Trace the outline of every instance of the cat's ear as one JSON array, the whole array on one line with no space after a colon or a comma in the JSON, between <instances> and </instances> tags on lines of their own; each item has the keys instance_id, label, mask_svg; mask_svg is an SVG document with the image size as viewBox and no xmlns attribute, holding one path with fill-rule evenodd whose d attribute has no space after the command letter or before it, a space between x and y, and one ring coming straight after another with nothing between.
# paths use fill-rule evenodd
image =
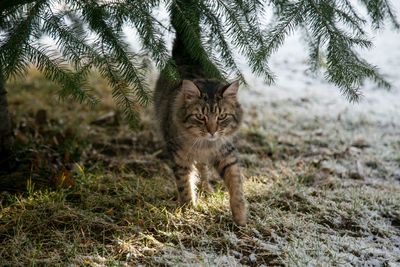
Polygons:
<instances>
[{"instance_id":1,"label":"cat's ear","mask_svg":"<svg viewBox=\"0 0 400 267\"><path fill-rule=\"evenodd\" d=\"M237 81L232 82L223 92L222 96L225 98L236 99L238 90L239 88L239 80L235 80Z\"/></svg>"},{"instance_id":2,"label":"cat's ear","mask_svg":"<svg viewBox=\"0 0 400 267\"><path fill-rule=\"evenodd\" d=\"M192 81L188 80L183 80L182 83L182 89L185 100L189 101L200 98L201 94L199 89L198 88Z\"/></svg>"}]
</instances>

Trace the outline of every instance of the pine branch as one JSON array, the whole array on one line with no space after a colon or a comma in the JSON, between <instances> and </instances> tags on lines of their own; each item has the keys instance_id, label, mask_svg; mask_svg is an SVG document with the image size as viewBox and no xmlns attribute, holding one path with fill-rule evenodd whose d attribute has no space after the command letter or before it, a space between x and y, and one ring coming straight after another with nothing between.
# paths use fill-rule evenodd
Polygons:
<instances>
[{"instance_id":1,"label":"pine branch","mask_svg":"<svg viewBox=\"0 0 400 267\"><path fill-rule=\"evenodd\" d=\"M366 9L372 20L372 23L375 28L380 28L383 24L385 18L388 17L393 25L399 30L400 26L395 15L394 14L390 3L389 0L361 0L361 2L365 5Z\"/></svg>"},{"instance_id":2,"label":"pine branch","mask_svg":"<svg viewBox=\"0 0 400 267\"><path fill-rule=\"evenodd\" d=\"M263 46L263 42L260 42L261 37L254 38L252 35L256 34L246 27L246 23L240 21L241 17L236 15L236 10L221 0L216 0L214 8L218 9L223 10L227 18L227 34L232 35L232 42L235 47L239 49L239 51L245 55L252 70L256 74L264 77L267 83L273 82L274 78L265 60L258 55L256 45ZM213 5L209 1L209 5Z\"/></svg>"},{"instance_id":3,"label":"pine branch","mask_svg":"<svg viewBox=\"0 0 400 267\"><path fill-rule=\"evenodd\" d=\"M372 19L372 22L375 28L380 28L385 14L384 9L384 2L381 0L362 0L366 6L367 10L369 14Z\"/></svg>"},{"instance_id":4,"label":"pine branch","mask_svg":"<svg viewBox=\"0 0 400 267\"><path fill-rule=\"evenodd\" d=\"M362 24L365 24L366 22L366 20L360 16L354 8L350 0L343 0L343 7L347 10L350 15L354 17L354 19L358 21Z\"/></svg>"},{"instance_id":5,"label":"pine branch","mask_svg":"<svg viewBox=\"0 0 400 267\"><path fill-rule=\"evenodd\" d=\"M322 57L321 52L321 37L318 37L314 39L310 34L306 27L305 28L305 33L307 37L309 49L309 57L310 71L315 72L320 68L321 64Z\"/></svg>"},{"instance_id":6,"label":"pine branch","mask_svg":"<svg viewBox=\"0 0 400 267\"><path fill-rule=\"evenodd\" d=\"M27 63L23 59L24 49L28 43L31 36L39 32L39 16L44 5L46 5L46 1L37 1L29 10L27 14L26 18L19 20L13 28L8 31L6 37L5 35L4 41L0 43L0 63L3 67L3 74L6 79L12 75L25 72L27 67Z\"/></svg>"},{"instance_id":7,"label":"pine branch","mask_svg":"<svg viewBox=\"0 0 400 267\"><path fill-rule=\"evenodd\" d=\"M82 89L86 87L82 83L83 78L85 78L73 73L69 70L68 66L63 59L58 56L58 54L49 47L42 46L41 48L37 48L33 46L28 44L27 49L28 60L36 65L41 72L50 80L57 82L62 85L63 89L59 92L60 98L65 99L68 97L71 97L80 102L85 102L94 105L97 101L97 99L90 95L88 91Z\"/></svg>"},{"instance_id":8,"label":"pine branch","mask_svg":"<svg viewBox=\"0 0 400 267\"><path fill-rule=\"evenodd\" d=\"M76 70L81 69L83 61L92 61L101 62L102 60L96 51L91 46L86 43L87 34L80 28L72 27L68 27L63 21L63 17L64 13L59 14L47 16L43 19L44 22L42 28L43 33L47 34L56 41L57 46L62 53L64 57L69 61Z\"/></svg>"},{"instance_id":9,"label":"pine branch","mask_svg":"<svg viewBox=\"0 0 400 267\"><path fill-rule=\"evenodd\" d=\"M358 35L362 35L366 34L362 27L366 22L366 21L360 18L355 12L355 10L351 9L346 6L348 8L347 12L338 8L334 5L334 11L337 16L339 19L341 21L346 25L353 29L354 32ZM352 13L347 13L350 11Z\"/></svg>"},{"instance_id":10,"label":"pine branch","mask_svg":"<svg viewBox=\"0 0 400 267\"><path fill-rule=\"evenodd\" d=\"M37 2L36 0L2 0L0 3L0 14L3 15L2 13L5 11L15 10L15 9L20 7L20 6Z\"/></svg>"},{"instance_id":11,"label":"pine branch","mask_svg":"<svg viewBox=\"0 0 400 267\"><path fill-rule=\"evenodd\" d=\"M293 32L296 27L303 21L302 17L304 13L304 0L294 4L288 4L283 7L280 14L280 18L276 24L269 31L265 33L266 37L266 45L258 51L258 57L268 60L272 53L278 49L283 43L286 36Z\"/></svg>"},{"instance_id":12,"label":"pine branch","mask_svg":"<svg viewBox=\"0 0 400 267\"><path fill-rule=\"evenodd\" d=\"M327 79L338 86L346 97L352 102L358 100L360 96L359 88L363 80L367 78L371 78L380 85L388 88L390 86L377 71L376 68L360 58L351 48L355 45L362 47L370 47L371 42L358 37L351 37L337 28L334 22L334 13L326 12L328 9L334 12L335 8L325 1L323 5L319 2L318 4L312 0L309 0L307 10L307 20L310 24L311 31L314 38L321 38L322 42L327 43L327 62L328 66L326 74Z\"/></svg>"},{"instance_id":13,"label":"pine branch","mask_svg":"<svg viewBox=\"0 0 400 267\"><path fill-rule=\"evenodd\" d=\"M212 50L218 50L221 55L221 60L222 58L224 67L220 69L230 69L236 73L234 74L244 82L244 78L240 70L235 61L235 57L232 52L232 50L225 38L223 30L219 25L223 25L221 18L216 16L215 13L206 6L202 5L202 10L204 10L205 23L210 25L210 35L208 47L211 49L208 54L212 54ZM215 62L218 60L212 60Z\"/></svg>"},{"instance_id":14,"label":"pine branch","mask_svg":"<svg viewBox=\"0 0 400 267\"><path fill-rule=\"evenodd\" d=\"M400 29L400 25L398 21L397 22L397 17L392 10L392 8L391 4L388 0L384 0L384 2L386 6L386 13L388 14L391 21L391 22L396 29Z\"/></svg>"},{"instance_id":15,"label":"pine branch","mask_svg":"<svg viewBox=\"0 0 400 267\"><path fill-rule=\"evenodd\" d=\"M343 47L343 43L340 39L332 38L328 45L327 52L328 50L328 61L327 80L337 85L341 90L344 96L351 102L357 101L361 95L359 88L363 80L367 78L371 78L379 85L383 87L390 88L390 84L385 81L381 75L377 73L376 67L371 65L365 61L358 58L358 56L348 47Z\"/></svg>"},{"instance_id":16,"label":"pine branch","mask_svg":"<svg viewBox=\"0 0 400 267\"><path fill-rule=\"evenodd\" d=\"M142 105L147 105L149 101L149 93L148 86L145 80L144 72L136 67L132 62L137 62L137 57L126 50L127 45L118 37L122 34L110 27L106 20L108 14L95 3L92 2L87 5L85 4L81 5L84 19L95 33L96 32L100 38L100 47L104 55L112 56L110 61L97 66L106 77L116 93L113 95L117 96L121 96L121 98L116 100L117 102L124 103L123 108L124 115L128 119L134 119L137 115L128 102L126 97L122 97L128 95L121 88L126 85L126 90L133 90L135 97L135 101ZM124 101L120 99L125 99Z\"/></svg>"},{"instance_id":17,"label":"pine branch","mask_svg":"<svg viewBox=\"0 0 400 267\"><path fill-rule=\"evenodd\" d=\"M120 21L116 24L123 24L127 22L135 27L138 32L138 36L140 39L144 48L150 53L157 66L161 69L163 68L169 59L169 55L161 31L156 27L160 23L152 16L151 11L152 5L145 5L141 2L134 1L130 1L128 5L125 3L114 3L107 5L108 10L112 17L111 20Z\"/></svg>"},{"instance_id":18,"label":"pine branch","mask_svg":"<svg viewBox=\"0 0 400 267\"><path fill-rule=\"evenodd\" d=\"M117 105L122 112L125 119L129 122L131 127L133 127L138 124L139 119L137 111L137 107L136 104L137 102L132 94L132 89L126 84L122 82L118 84L117 84L113 87L112 94L113 99L116 101Z\"/></svg>"},{"instance_id":19,"label":"pine branch","mask_svg":"<svg viewBox=\"0 0 400 267\"><path fill-rule=\"evenodd\" d=\"M106 77L112 87L112 97L116 102L118 108L122 111L123 117L127 120L131 127L133 127L137 124L138 120L138 115L136 111L136 104L137 100L135 99L135 95L133 95L133 91L131 87L126 83L119 73L118 68L110 64L103 64L99 69L100 73L105 77Z\"/></svg>"}]
</instances>

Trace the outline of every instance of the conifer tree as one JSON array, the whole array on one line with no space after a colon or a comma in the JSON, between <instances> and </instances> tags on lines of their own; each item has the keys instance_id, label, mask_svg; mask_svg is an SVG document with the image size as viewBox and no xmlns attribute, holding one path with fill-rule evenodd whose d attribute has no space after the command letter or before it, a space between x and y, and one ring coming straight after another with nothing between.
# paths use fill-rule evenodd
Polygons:
<instances>
[{"instance_id":1,"label":"conifer tree","mask_svg":"<svg viewBox=\"0 0 400 267\"><path fill-rule=\"evenodd\" d=\"M97 102L86 80L91 70L97 69L113 89L112 96L129 121L135 120L135 104L147 104L150 99L146 75L149 65L142 55L132 52L123 36L123 26L136 28L143 49L159 70L163 70L170 74L170 79L178 79L175 64L170 58L165 38L165 30L179 31L183 36L183 41L193 59L199 61L211 76L222 78L227 77L228 73L244 79L238 66L236 54L240 53L245 57L252 71L269 82L273 82L274 76L268 65L269 58L282 44L287 36L298 29L302 29L308 41L310 66L316 70L324 61L326 79L336 85L350 101L356 101L360 96L359 87L367 77L383 87L390 87L373 66L355 52L355 47L368 48L372 45L365 32L365 28L371 25L376 28L382 27L386 18L397 28L400 28L389 0L358 0L367 15L361 13L350 0L189 0L124 0L106 1L82 0L1 0L0 6L0 154L10 147L10 128L4 84L7 79L15 75L22 74L33 64L49 79L63 86L59 93L61 98L72 98L83 103L92 105ZM173 28L161 23L153 13L153 9L163 4L167 5ZM260 21L267 7L273 7L273 19L271 25L261 25ZM57 46L44 46L40 40L44 35L52 38Z\"/></svg>"}]
</instances>

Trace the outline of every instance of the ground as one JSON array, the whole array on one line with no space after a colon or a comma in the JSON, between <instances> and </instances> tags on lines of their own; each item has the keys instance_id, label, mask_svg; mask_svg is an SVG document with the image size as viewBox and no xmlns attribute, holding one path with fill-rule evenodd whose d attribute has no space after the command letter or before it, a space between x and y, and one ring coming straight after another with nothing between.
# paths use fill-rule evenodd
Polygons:
<instances>
[{"instance_id":1,"label":"ground","mask_svg":"<svg viewBox=\"0 0 400 267\"><path fill-rule=\"evenodd\" d=\"M306 57L297 44L300 40L294 35L270 62L278 77L277 84L266 86L258 78L250 78L248 88L241 88L240 97L246 112L245 122L239 133L237 141L245 178L245 189L249 210L249 224L243 228L233 225L225 188L217 178L213 183L217 192L210 196L202 195L197 207L184 210L176 207L176 190L171 173L165 162L161 144L153 130L150 108L141 109L142 119L137 129L129 129L117 112L109 96L109 90L100 77L94 76L92 82L103 102L93 109L71 101L59 102L54 94L59 87L46 81L33 69L26 78L8 82L10 108L15 126L18 165L12 175L0 177L3 185L0 194L0 266L133 266L137 265L200 266L400 266L400 114L400 84L398 79L400 56L400 45L395 34L385 31L376 39L377 49L364 54L368 59L382 67L382 71L393 84L392 91L383 91L368 83L363 86L364 98L359 104L349 104L337 89L307 71Z\"/></svg>"}]
</instances>

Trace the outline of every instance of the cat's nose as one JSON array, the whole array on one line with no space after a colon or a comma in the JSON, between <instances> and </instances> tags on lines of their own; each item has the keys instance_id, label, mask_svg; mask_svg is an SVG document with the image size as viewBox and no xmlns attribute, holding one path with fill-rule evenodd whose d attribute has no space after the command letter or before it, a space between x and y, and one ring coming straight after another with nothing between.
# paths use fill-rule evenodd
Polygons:
<instances>
[{"instance_id":1,"label":"cat's nose","mask_svg":"<svg viewBox=\"0 0 400 267\"><path fill-rule=\"evenodd\" d=\"M214 141L218 139L219 138L217 133L215 132L214 134L208 133L207 135L207 139L210 141Z\"/></svg>"},{"instance_id":2,"label":"cat's nose","mask_svg":"<svg viewBox=\"0 0 400 267\"><path fill-rule=\"evenodd\" d=\"M217 125L215 124L208 124L207 127L208 132L212 135L210 136L214 136L215 132L216 134L217 129Z\"/></svg>"}]
</instances>

